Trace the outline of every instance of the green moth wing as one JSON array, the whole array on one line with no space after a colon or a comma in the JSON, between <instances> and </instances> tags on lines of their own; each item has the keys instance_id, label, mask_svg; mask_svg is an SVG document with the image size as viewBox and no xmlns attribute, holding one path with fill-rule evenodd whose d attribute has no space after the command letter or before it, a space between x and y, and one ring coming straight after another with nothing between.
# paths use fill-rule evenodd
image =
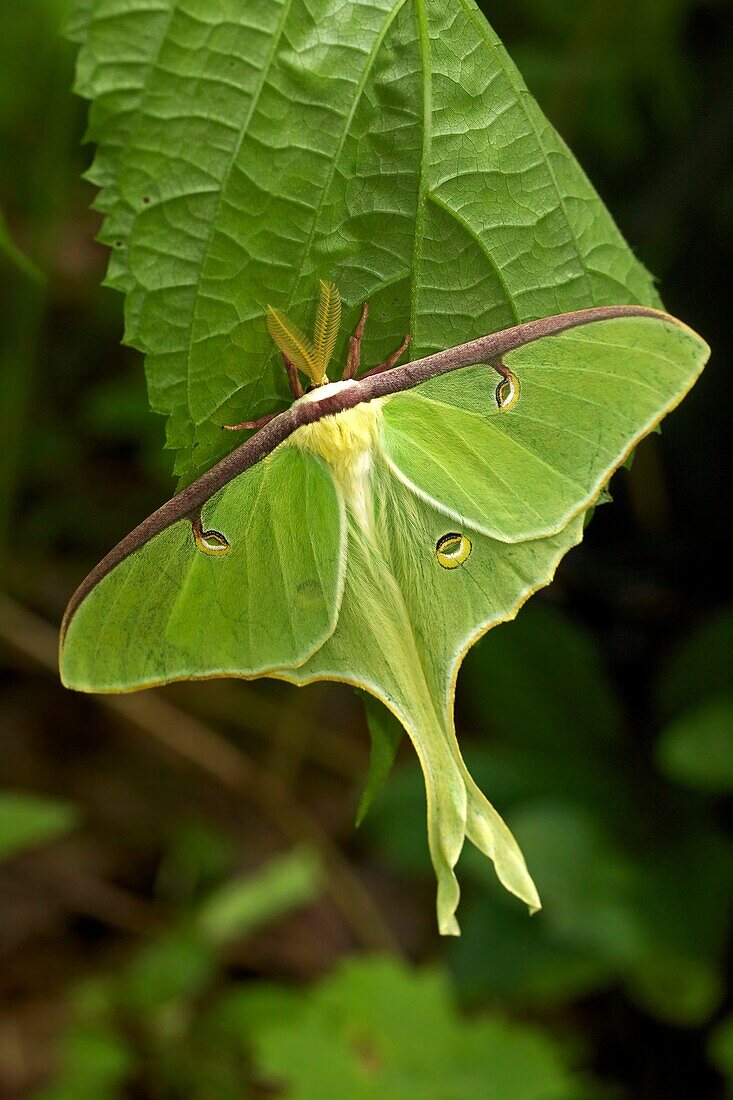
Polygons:
<instances>
[{"instance_id":1,"label":"green moth wing","mask_svg":"<svg viewBox=\"0 0 733 1100\"><path fill-rule=\"evenodd\" d=\"M508 353L502 360L515 377L516 399L503 407L493 397L501 378L492 367L479 365L432 378L416 389L392 396L384 406L384 449L396 472L424 498L436 502L451 515L502 541L513 542L555 534L594 501L610 476L637 443L682 399L702 369L708 350L702 339L681 323L659 315L614 318L551 335Z\"/></svg>"},{"instance_id":2,"label":"green moth wing","mask_svg":"<svg viewBox=\"0 0 733 1100\"><path fill-rule=\"evenodd\" d=\"M438 882L438 922L442 934L457 934L458 881L454 870L466 837L493 861L500 881L533 910L540 906L538 895L512 833L469 775L455 737L453 706L457 673L466 651L489 627L513 617L530 594L550 580L561 557L582 538L584 513L630 450L687 392L707 360L708 348L696 334L671 318L651 312L645 316L614 317L535 340L503 357L512 374L501 382L494 368L478 364L432 377L416 387L385 396L373 414L369 470L360 489L342 478L348 521L347 574L338 628L305 664L279 674L295 684L324 678L341 679L374 694L402 721L416 748L426 784L429 847ZM508 405L494 399L505 395L507 382L515 388Z\"/></svg>"},{"instance_id":3,"label":"green moth wing","mask_svg":"<svg viewBox=\"0 0 733 1100\"><path fill-rule=\"evenodd\" d=\"M343 588L345 537L344 508L325 464L316 456L292 447L281 448L228 483L202 507L199 543L186 516L157 534L114 567L83 599L68 622L59 657L63 683L77 690L96 692L127 691L184 678L263 675L275 667L291 667L304 662L335 628Z\"/></svg>"},{"instance_id":4,"label":"green moth wing","mask_svg":"<svg viewBox=\"0 0 733 1100\"><path fill-rule=\"evenodd\" d=\"M452 528L444 513L430 506L397 477L377 446L370 471L368 517L366 524L349 511L346 583L337 630L303 666L278 673L284 679L299 684L326 678L352 683L376 696L401 720L416 748L426 783L429 849L438 880L437 920L442 934L459 934L455 915L460 893L454 869L466 837L492 860L502 884L534 910L541 905L519 848L506 824L474 783L460 754L453 721L453 705L458 667L471 644L496 623L511 619L530 594L551 580L560 557L583 537L581 517L556 536L512 545L491 538L470 527Z\"/></svg>"},{"instance_id":5,"label":"green moth wing","mask_svg":"<svg viewBox=\"0 0 733 1100\"><path fill-rule=\"evenodd\" d=\"M438 881L438 923L443 934L457 934L458 884L454 870L466 837L493 861L501 882L534 911L540 903L520 850L505 823L472 781L458 748L452 714L457 673L466 650L484 631L513 616L532 592L550 581L560 558L582 538L585 511L633 446L680 400L702 369L709 351L701 339L676 320L639 306L597 308L524 324L397 368L313 388L136 529L90 575L70 604L61 650L61 673L66 685L88 691L127 691L178 678L272 675L298 684L328 678L356 685L380 699L406 727L426 777L429 846ZM321 325L321 363L329 350L333 326L324 312Z\"/></svg>"}]
</instances>

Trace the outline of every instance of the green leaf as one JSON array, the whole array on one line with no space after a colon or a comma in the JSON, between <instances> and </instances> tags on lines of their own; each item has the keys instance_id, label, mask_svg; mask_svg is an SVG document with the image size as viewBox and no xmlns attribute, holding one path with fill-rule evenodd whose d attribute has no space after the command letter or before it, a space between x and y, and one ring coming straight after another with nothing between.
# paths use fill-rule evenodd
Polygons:
<instances>
[{"instance_id":1,"label":"green leaf","mask_svg":"<svg viewBox=\"0 0 733 1100\"><path fill-rule=\"evenodd\" d=\"M693 818L682 818L678 834L649 851L640 862L634 904L644 936L643 949L634 970L627 975L628 990L648 1011L679 1026L700 1026L718 1009L725 994L723 961L729 934L729 924L733 899L733 849L728 839L705 829Z\"/></svg>"},{"instance_id":2,"label":"green leaf","mask_svg":"<svg viewBox=\"0 0 733 1100\"><path fill-rule=\"evenodd\" d=\"M215 943L223 943L235 937L242 936L315 899L319 893L321 882L320 867L314 854L306 849L294 851L271 861L253 874L226 882L213 892L199 910L196 920L197 927L206 940Z\"/></svg>"},{"instance_id":3,"label":"green leaf","mask_svg":"<svg viewBox=\"0 0 733 1100\"><path fill-rule=\"evenodd\" d=\"M733 692L733 665L730 656L733 651L733 607L726 607L717 611L702 623L680 644L667 663L658 685L658 699L661 712L666 719L711 698Z\"/></svg>"},{"instance_id":4,"label":"green leaf","mask_svg":"<svg viewBox=\"0 0 733 1100\"><path fill-rule=\"evenodd\" d=\"M69 833L78 825L80 816L78 809L68 802L28 793L4 791L0 793L0 859L8 858L26 849L45 844Z\"/></svg>"},{"instance_id":5,"label":"green leaf","mask_svg":"<svg viewBox=\"0 0 733 1100\"><path fill-rule=\"evenodd\" d=\"M317 860L308 849L299 849L271 860L253 874L228 880L213 890L193 914L150 943L135 956L122 978L122 999L127 1006L140 1011L156 1010L168 1004L175 1005L194 996L211 980L217 969L219 948L234 938L243 936L314 899L320 890L321 874Z\"/></svg>"},{"instance_id":6,"label":"green leaf","mask_svg":"<svg viewBox=\"0 0 733 1100\"><path fill-rule=\"evenodd\" d=\"M80 44L85 41L95 0L69 0L62 23L62 33L71 40Z\"/></svg>"},{"instance_id":7,"label":"green leaf","mask_svg":"<svg viewBox=\"0 0 733 1100\"><path fill-rule=\"evenodd\" d=\"M397 961L374 959L350 962L308 994L295 1018L254 1025L256 1065L263 1080L285 1086L291 1100L319 1100L324 1097L347 1097L351 1100L403 1100L410 1095L425 1100L464 1100L469 1097L521 1100L563 1100L589 1094L570 1070L558 1046L535 1028L512 1024L499 1019L467 1020L460 1017L451 1001L444 976L437 972L414 972Z\"/></svg>"},{"instance_id":8,"label":"green leaf","mask_svg":"<svg viewBox=\"0 0 733 1100\"><path fill-rule=\"evenodd\" d=\"M16 245L10 235L4 216L0 210L0 255L31 280L36 283L41 283L44 277L41 271L36 266Z\"/></svg>"},{"instance_id":9,"label":"green leaf","mask_svg":"<svg viewBox=\"0 0 733 1100\"><path fill-rule=\"evenodd\" d=\"M678 825L680 836L641 850L627 851L603 823L570 802L535 802L512 816L516 834L536 875L544 910L533 920L531 929L510 902L476 877L465 906L464 935L452 948L450 956L462 995L478 1000L490 993L520 1004L554 1004L621 983L646 1012L679 1026L699 1026L719 1007L723 993L721 975L731 903L733 855L727 842L683 818Z\"/></svg>"},{"instance_id":10,"label":"green leaf","mask_svg":"<svg viewBox=\"0 0 733 1100\"><path fill-rule=\"evenodd\" d=\"M710 1062L727 1078L727 1096L733 1096L733 1015L729 1015L717 1025L710 1037L708 1045L708 1051Z\"/></svg>"},{"instance_id":11,"label":"green leaf","mask_svg":"<svg viewBox=\"0 0 733 1100\"><path fill-rule=\"evenodd\" d=\"M199 901L223 880L233 874L237 852L237 848L231 837L215 826L194 819L183 823L173 830L161 859L156 876L156 895L166 904L187 908L194 900Z\"/></svg>"},{"instance_id":12,"label":"green leaf","mask_svg":"<svg viewBox=\"0 0 733 1100\"><path fill-rule=\"evenodd\" d=\"M253 0L229 14L209 0L192 0L183 8L167 1L80 0L71 16L70 32L81 43L76 88L92 102L88 132L99 148L89 176L101 189L97 205L106 215L102 238L113 248L108 281L126 294L126 339L146 353L152 406L168 417L168 445L179 451L176 468L187 482L235 444L218 426L251 418L282 404L287 388L263 320L267 304L308 317L319 276L338 284L352 328L362 300L371 300L374 322L366 332L365 362L378 364L409 330L415 357L527 319L595 304L658 301L650 277L633 256L573 157L539 110L505 51L472 0L313 0ZM336 354L345 353L344 333Z\"/></svg>"},{"instance_id":13,"label":"green leaf","mask_svg":"<svg viewBox=\"0 0 733 1100\"><path fill-rule=\"evenodd\" d=\"M97 1100L101 1097L110 1100L123 1096L123 1086L134 1069L134 1055L124 1039L114 1030L103 1025L79 1024L71 1027L62 1042L60 1056L60 1072L54 1084L34 1094L36 1100Z\"/></svg>"},{"instance_id":14,"label":"green leaf","mask_svg":"<svg viewBox=\"0 0 733 1100\"><path fill-rule=\"evenodd\" d=\"M300 990L270 983L239 982L230 986L221 998L215 1002L204 1023L207 1029L249 1051L250 1036L256 1032L286 1023L297 1022L302 1008L302 994Z\"/></svg>"},{"instance_id":15,"label":"green leaf","mask_svg":"<svg viewBox=\"0 0 733 1100\"><path fill-rule=\"evenodd\" d=\"M455 983L462 1000L480 1004L496 996L505 1004L546 1008L571 1002L614 983L617 977L617 967L602 952L580 939L567 938L544 917L528 922L515 906L502 898L496 890L485 888L478 893L468 896L463 906L462 936L451 943L448 960Z\"/></svg>"},{"instance_id":16,"label":"green leaf","mask_svg":"<svg viewBox=\"0 0 733 1100\"><path fill-rule=\"evenodd\" d=\"M525 746L557 748L558 743L568 744L568 740L586 746L592 730L594 741L613 746L618 743L621 719L610 681L593 635L560 611L547 605L533 603L514 621L505 625L499 634L490 631L467 656L463 670L462 683L472 707L472 719L480 728L491 730L507 742L516 745L518 737Z\"/></svg>"},{"instance_id":17,"label":"green leaf","mask_svg":"<svg viewBox=\"0 0 733 1100\"><path fill-rule=\"evenodd\" d=\"M398 748L404 732L402 725L387 709L372 696L365 693L361 693L364 704L371 741L370 767L364 791L356 814L356 826L361 825L379 792L390 774Z\"/></svg>"},{"instance_id":18,"label":"green leaf","mask_svg":"<svg viewBox=\"0 0 733 1100\"><path fill-rule=\"evenodd\" d=\"M726 696L708 701L683 713L662 732L657 748L657 757L661 768L670 778L688 786L713 793L730 793L733 789L733 696Z\"/></svg>"},{"instance_id":19,"label":"green leaf","mask_svg":"<svg viewBox=\"0 0 733 1100\"><path fill-rule=\"evenodd\" d=\"M121 978L121 1002L135 1012L156 1012L168 1005L178 1006L200 992L216 973L218 959L215 945L206 942L196 929L185 926L174 927L144 947L131 961Z\"/></svg>"},{"instance_id":20,"label":"green leaf","mask_svg":"<svg viewBox=\"0 0 733 1100\"><path fill-rule=\"evenodd\" d=\"M639 954L643 940L643 932L632 902L637 870L606 829L586 811L562 803L538 802L516 815L515 827L532 858L545 900L546 917L562 940L600 953L620 966L629 965Z\"/></svg>"},{"instance_id":21,"label":"green leaf","mask_svg":"<svg viewBox=\"0 0 733 1100\"><path fill-rule=\"evenodd\" d=\"M386 788L362 826L370 844L377 848L390 867L400 874L419 876L429 874L430 868L428 848L425 835L424 820L426 806L425 789L419 768L413 760L408 759L395 769Z\"/></svg>"},{"instance_id":22,"label":"green leaf","mask_svg":"<svg viewBox=\"0 0 733 1100\"><path fill-rule=\"evenodd\" d=\"M466 657L459 686L465 700L465 725L481 736L482 742L474 767L480 783L491 783L504 800L520 797L569 797L593 810L601 807L614 819L622 820L631 805L627 779L619 766L623 734L622 717L594 635L554 607L534 602L498 633L490 631Z\"/></svg>"}]
</instances>

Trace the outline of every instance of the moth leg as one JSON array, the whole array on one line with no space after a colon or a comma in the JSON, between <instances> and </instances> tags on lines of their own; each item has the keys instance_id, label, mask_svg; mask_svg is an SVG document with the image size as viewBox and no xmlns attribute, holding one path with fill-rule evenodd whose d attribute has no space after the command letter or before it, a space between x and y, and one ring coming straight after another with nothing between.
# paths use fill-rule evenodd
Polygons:
<instances>
[{"instance_id":1,"label":"moth leg","mask_svg":"<svg viewBox=\"0 0 733 1100\"><path fill-rule=\"evenodd\" d=\"M302 397L304 392L299 377L297 369L290 359L281 351L282 357L292 396L296 399ZM221 425L222 429L230 431L247 430L257 430L269 423L278 413L272 413L252 421L246 421L233 425Z\"/></svg>"},{"instance_id":2,"label":"moth leg","mask_svg":"<svg viewBox=\"0 0 733 1100\"><path fill-rule=\"evenodd\" d=\"M366 372L362 377L366 377L387 371L393 368L407 349L411 341L411 334L406 334L400 346L381 364Z\"/></svg>"},{"instance_id":3,"label":"moth leg","mask_svg":"<svg viewBox=\"0 0 733 1100\"><path fill-rule=\"evenodd\" d=\"M364 302L362 308L361 316L353 335L350 338L347 360L343 375L343 379L347 380L353 378L358 371L361 359L361 344L369 309L368 302Z\"/></svg>"},{"instance_id":4,"label":"moth leg","mask_svg":"<svg viewBox=\"0 0 733 1100\"><path fill-rule=\"evenodd\" d=\"M503 379L508 380L512 372L508 368L501 359L494 359L489 361L489 364Z\"/></svg>"},{"instance_id":5,"label":"moth leg","mask_svg":"<svg viewBox=\"0 0 733 1100\"><path fill-rule=\"evenodd\" d=\"M257 430L267 424L278 414L272 413L255 420L247 421L232 425L221 425L222 430L232 431L247 430Z\"/></svg>"},{"instance_id":6,"label":"moth leg","mask_svg":"<svg viewBox=\"0 0 733 1100\"><path fill-rule=\"evenodd\" d=\"M300 380L297 369L285 353L281 351L281 353L292 396L296 399L302 397L304 392Z\"/></svg>"}]
</instances>

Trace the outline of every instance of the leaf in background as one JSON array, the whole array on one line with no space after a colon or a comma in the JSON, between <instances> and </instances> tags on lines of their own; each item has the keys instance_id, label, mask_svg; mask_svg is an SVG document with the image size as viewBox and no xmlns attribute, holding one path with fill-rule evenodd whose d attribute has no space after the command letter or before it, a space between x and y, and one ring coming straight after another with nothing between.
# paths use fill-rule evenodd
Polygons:
<instances>
[{"instance_id":1,"label":"leaf in background","mask_svg":"<svg viewBox=\"0 0 733 1100\"><path fill-rule=\"evenodd\" d=\"M490 784L510 799L532 795L568 795L595 810L601 805L620 820L628 807L629 787L621 768L622 717L599 648L592 634L557 609L535 602L525 607L515 621L505 624L500 633L489 632L467 656L461 671L460 691L467 704L464 724L482 735L482 744L475 767L480 783Z\"/></svg>"},{"instance_id":2,"label":"leaf in background","mask_svg":"<svg viewBox=\"0 0 733 1100\"><path fill-rule=\"evenodd\" d=\"M248 1050L249 1039L252 1032L275 1025L289 1024L298 1019L301 1010L302 990L268 982L253 982L241 981L233 984L211 1008L205 1022L206 1028Z\"/></svg>"},{"instance_id":3,"label":"leaf in background","mask_svg":"<svg viewBox=\"0 0 733 1100\"><path fill-rule=\"evenodd\" d=\"M212 892L215 887L234 873L237 855L237 849L231 838L213 825L195 818L183 822L173 829L162 854L156 875L155 890L156 896L166 905L181 908L189 908Z\"/></svg>"},{"instance_id":4,"label":"leaf in background","mask_svg":"<svg viewBox=\"0 0 733 1100\"><path fill-rule=\"evenodd\" d=\"M424 826L426 803L425 787L418 767L414 761L407 759L404 764L395 769L380 799L373 805L366 819L362 818L362 827L370 845L377 849L391 867L401 874L423 876L430 873L430 861Z\"/></svg>"},{"instance_id":5,"label":"leaf in background","mask_svg":"<svg viewBox=\"0 0 733 1100\"><path fill-rule=\"evenodd\" d=\"M72 831L79 823L79 810L70 803L42 796L17 792L3 791L0 795L0 859L8 858L22 851L54 840Z\"/></svg>"},{"instance_id":6,"label":"leaf in background","mask_svg":"<svg viewBox=\"0 0 733 1100\"><path fill-rule=\"evenodd\" d=\"M727 1096L733 1096L733 1015L729 1015L718 1024L711 1035L708 1046L708 1055L711 1062L727 1080Z\"/></svg>"},{"instance_id":7,"label":"leaf in background","mask_svg":"<svg viewBox=\"0 0 733 1100\"><path fill-rule=\"evenodd\" d=\"M585 810L564 803L538 802L515 814L516 828L533 857L544 898L548 923L552 923L560 938L584 948L599 951L618 965L625 966L639 954L643 935L632 902L637 869L609 832Z\"/></svg>"},{"instance_id":8,"label":"leaf in background","mask_svg":"<svg viewBox=\"0 0 733 1100\"><path fill-rule=\"evenodd\" d=\"M4 216L0 210L0 255L26 276L37 283L41 283L44 277L40 270L15 244L10 235Z\"/></svg>"},{"instance_id":9,"label":"leaf in background","mask_svg":"<svg viewBox=\"0 0 733 1100\"><path fill-rule=\"evenodd\" d=\"M593 635L557 609L535 602L525 608L517 619L504 625L500 633L489 632L467 656L462 670L462 684L475 712L473 719L514 745L518 738L526 745L556 747L561 744L569 751L569 741L578 746L586 746L592 731L594 741L611 746L618 742L621 720L611 684Z\"/></svg>"},{"instance_id":10,"label":"leaf in background","mask_svg":"<svg viewBox=\"0 0 733 1100\"><path fill-rule=\"evenodd\" d=\"M199 910L196 921L199 930L207 941L221 943L246 934L315 899L321 889L321 871L315 854L306 848L271 860L255 873L226 882L213 892Z\"/></svg>"},{"instance_id":11,"label":"leaf in background","mask_svg":"<svg viewBox=\"0 0 733 1100\"><path fill-rule=\"evenodd\" d=\"M733 607L727 607L717 611L694 630L677 648L668 662L658 686L658 702L660 711L666 719L704 702L712 697L733 693L733 663L730 658L733 651Z\"/></svg>"},{"instance_id":12,"label":"leaf in background","mask_svg":"<svg viewBox=\"0 0 733 1100\"><path fill-rule=\"evenodd\" d=\"M616 983L616 967L597 950L557 935L546 920L528 922L495 891L489 889L467 894L463 910L462 937L450 945L448 960L454 982L462 1001L474 1004L498 997L508 1005L548 1008L565 1004Z\"/></svg>"},{"instance_id":13,"label":"leaf in background","mask_svg":"<svg viewBox=\"0 0 733 1100\"><path fill-rule=\"evenodd\" d=\"M186 917L138 953L128 967L123 978L123 1001L128 1007L144 1010L156 1009L167 1003L174 1003L194 997L212 978L218 966L218 954L223 945L238 937L242 937L313 900L319 892L321 881L320 865L309 849L297 849L285 855L271 859L256 871L244 877L231 878L213 889L192 915Z\"/></svg>"},{"instance_id":14,"label":"leaf in background","mask_svg":"<svg viewBox=\"0 0 733 1100\"><path fill-rule=\"evenodd\" d=\"M52 1085L34 1093L34 1100L101 1100L115 1100L124 1096L124 1086L131 1075L134 1067L134 1055L126 1039L111 1027L100 1025L83 1025L73 1028L64 1038L61 1045L59 1073Z\"/></svg>"},{"instance_id":15,"label":"leaf in background","mask_svg":"<svg viewBox=\"0 0 733 1100\"><path fill-rule=\"evenodd\" d=\"M697 815L684 815L669 821L669 836L643 851L634 902L644 930L644 948L634 972L627 974L628 990L648 1011L679 1026L698 1026L718 1010L725 993L723 960L727 947L733 899L733 849L728 839L701 823Z\"/></svg>"},{"instance_id":16,"label":"leaf in background","mask_svg":"<svg viewBox=\"0 0 733 1100\"><path fill-rule=\"evenodd\" d=\"M558 1045L536 1029L495 1019L467 1020L457 1014L443 976L438 972L415 972L395 960L370 959L349 962L307 994L293 1018L282 1022L275 1019L254 1026L256 1065L263 1080L284 1085L291 1100L315 1100L322 1097L347 1097L351 1100L403 1100L410 1095L425 1100L464 1100L468 1097L510 1097L514 1100L562 1100L588 1095L588 1089L570 1071Z\"/></svg>"},{"instance_id":17,"label":"leaf in background","mask_svg":"<svg viewBox=\"0 0 733 1100\"><path fill-rule=\"evenodd\" d=\"M676 1026L700 1026L718 1009L724 992L720 976L733 890L733 855L728 844L715 833L702 830L686 817L676 823L680 834L650 847L647 840L640 850L629 850L600 822L570 801L544 804L539 801L512 815L517 837L536 874L544 905L529 934L520 914L476 877L474 901L467 898L463 941L457 941L449 953L460 991L474 1000L492 993L519 1003L562 1003L579 995L622 982L631 997L649 1013Z\"/></svg>"},{"instance_id":18,"label":"leaf in background","mask_svg":"<svg viewBox=\"0 0 733 1100\"><path fill-rule=\"evenodd\" d=\"M177 926L171 926L162 935L145 945L130 961L120 979L120 1003L135 1015L157 1013L169 1005L179 1005L192 999L214 978L218 965L218 953L215 945L207 941L186 921Z\"/></svg>"},{"instance_id":19,"label":"leaf in background","mask_svg":"<svg viewBox=\"0 0 733 1100\"><path fill-rule=\"evenodd\" d=\"M371 695L361 691L361 697L364 704L371 741L370 765L366 785L356 814L356 826L361 825L379 792L390 774L398 748L404 732L402 725L392 713Z\"/></svg>"},{"instance_id":20,"label":"leaf in background","mask_svg":"<svg viewBox=\"0 0 733 1100\"><path fill-rule=\"evenodd\" d=\"M660 767L668 777L688 786L713 793L730 793L733 789L733 695L712 699L683 713L663 731L657 746L657 757Z\"/></svg>"},{"instance_id":21,"label":"leaf in background","mask_svg":"<svg viewBox=\"0 0 733 1100\"><path fill-rule=\"evenodd\" d=\"M232 18L209 0L142 0L133 7L118 0L78 0L68 27L80 45L76 90L91 100L89 135L100 146L89 176L101 189L96 205L107 215L101 238L113 248L108 281L126 294L126 339L146 353L152 405L169 417L168 444L179 451L176 469L187 482L235 445L219 428L283 404L286 386L263 323L266 304L297 313L312 299L318 276L338 283L352 328L362 299L370 298L373 319L365 341L365 363L374 365L410 331L414 357L529 318L602 303L658 302L650 278L629 250L572 156L539 110L500 43L471 0L313 0L252 0Z\"/></svg>"}]
</instances>

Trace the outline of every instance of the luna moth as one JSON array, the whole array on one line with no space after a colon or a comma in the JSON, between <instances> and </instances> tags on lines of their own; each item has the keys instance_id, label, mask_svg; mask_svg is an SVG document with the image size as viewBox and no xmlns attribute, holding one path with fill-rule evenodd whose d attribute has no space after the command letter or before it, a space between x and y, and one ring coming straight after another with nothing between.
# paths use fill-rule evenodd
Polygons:
<instances>
[{"instance_id":1,"label":"luna moth","mask_svg":"<svg viewBox=\"0 0 733 1100\"><path fill-rule=\"evenodd\" d=\"M340 324L340 298L335 285L322 282L313 338L306 337L281 311L268 309L268 328L282 354L293 397L291 407L277 415L232 427L254 432L230 454L142 522L88 575L70 601L62 628L60 667L65 685L86 692L126 692L181 679L273 676L299 685L326 678L353 684L380 699L404 725L417 751L426 785L428 841L437 880L437 915L441 934L458 934L456 865L466 837L493 862L500 881L534 912L541 904L521 851L504 821L474 783L461 756L454 729L453 705L458 668L469 647L489 628L513 617L526 598L551 580L560 558L583 537L584 516L630 451L686 394L707 360L708 346L684 324L657 310L633 305L598 307L530 321L398 367L408 339L386 362L358 376L366 304L340 381L327 378Z\"/></svg>"}]
</instances>

